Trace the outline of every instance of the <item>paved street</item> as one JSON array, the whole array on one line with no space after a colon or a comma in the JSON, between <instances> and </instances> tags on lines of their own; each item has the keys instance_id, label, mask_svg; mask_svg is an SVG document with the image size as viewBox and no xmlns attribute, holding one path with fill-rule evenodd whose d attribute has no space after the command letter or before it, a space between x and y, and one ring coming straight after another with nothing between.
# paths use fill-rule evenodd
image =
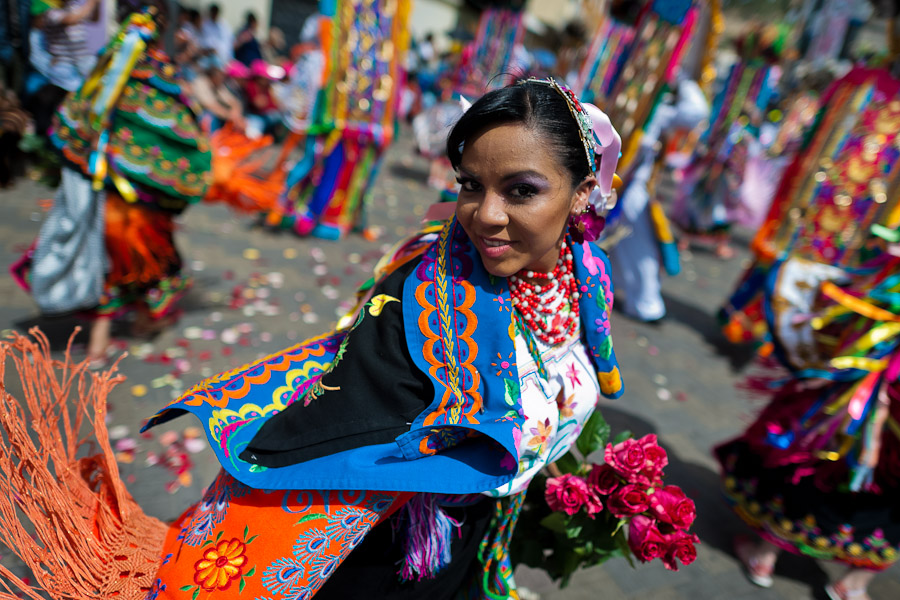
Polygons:
<instances>
[{"instance_id":1,"label":"paved street","mask_svg":"<svg viewBox=\"0 0 900 600\"><path fill-rule=\"evenodd\" d=\"M364 280L384 248L415 228L426 208L438 195L424 185L428 164L411 154L410 131L405 128L382 169L369 214L369 224L382 232L374 243L354 234L338 243L263 232L251 218L235 218L223 206L194 206L183 217L177 239L195 285L183 305L184 314L177 326L149 342L130 338L125 326L114 331L121 350L129 352L119 365L128 380L115 389L110 400L111 430L121 452L121 466L132 493L149 514L171 520L198 498L218 467L189 418L179 419L143 438L138 433L141 421L201 378L244 363L325 330L348 305L356 285ZM658 326L639 325L615 313L613 331L627 391L624 397L602 407L615 432L627 428L639 435L656 431L669 452L668 482L682 486L699 505L696 531L702 540L696 564L672 574L657 563L632 569L622 560L578 573L566 590L559 590L539 572L520 570L518 582L547 599L747 600L824 598L823 585L839 569L792 556L782 557L773 589L763 590L747 583L730 551L730 540L742 527L721 499L710 447L742 430L759 402L741 396L734 387L752 358L751 350L730 347L719 333L713 315L740 273L747 253L741 247L736 258L724 263L701 249L685 257L683 275L664 282L669 318ZM73 319L40 319L30 298L4 272L35 237L44 215L38 201L52 197L54 191L21 179L12 190L0 191L0 330L25 330L38 324L61 350L77 321ZM900 568L877 577L870 590L873 599L900 599ZM166 460L166 450L186 447L193 465L179 478ZM83 332L75 356L84 357Z\"/></svg>"}]
</instances>

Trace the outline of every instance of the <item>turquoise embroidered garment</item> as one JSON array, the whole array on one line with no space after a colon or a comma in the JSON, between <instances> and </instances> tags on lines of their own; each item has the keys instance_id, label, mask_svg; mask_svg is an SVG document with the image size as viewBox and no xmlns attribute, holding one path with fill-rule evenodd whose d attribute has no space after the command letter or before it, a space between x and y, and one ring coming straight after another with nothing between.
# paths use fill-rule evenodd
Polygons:
<instances>
[{"instance_id":1,"label":"turquoise embroidered garment","mask_svg":"<svg viewBox=\"0 0 900 600\"><path fill-rule=\"evenodd\" d=\"M517 472L522 415L516 366L497 374L496 362L515 353L512 305L506 280L490 277L461 226L453 219L421 257L379 282L351 329L306 341L245 367L206 380L152 417L145 429L190 411L199 418L223 468L242 483L256 489L384 490L444 493L479 493L508 483ZM582 339L596 369L602 394L617 399L624 391L610 337L609 314L613 302L607 257L595 246L587 243L573 246L575 271L579 284ZM378 360L403 368L405 355L413 362L405 368L421 380L420 391L427 381L432 389L422 398L404 398L402 385L396 391L396 400L383 393L353 402L404 403L400 416L418 401L421 410L398 428L396 421L355 433L352 441L335 442L322 432L321 419L339 421L353 415L348 391L368 386L385 389ZM301 461L272 468L248 449L261 429L278 425L291 412L294 420L289 432L304 444ZM400 337L406 348L392 348L391 336ZM312 421L304 426L304 410L308 410ZM378 359L381 344L387 347Z\"/></svg>"}]
</instances>

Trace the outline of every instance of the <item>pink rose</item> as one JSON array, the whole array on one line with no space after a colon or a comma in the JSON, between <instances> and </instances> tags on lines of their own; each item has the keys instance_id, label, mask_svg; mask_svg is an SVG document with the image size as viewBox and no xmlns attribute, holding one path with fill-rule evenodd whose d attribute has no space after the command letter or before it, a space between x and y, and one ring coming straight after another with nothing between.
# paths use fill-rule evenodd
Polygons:
<instances>
[{"instance_id":1,"label":"pink rose","mask_svg":"<svg viewBox=\"0 0 900 600\"><path fill-rule=\"evenodd\" d=\"M668 463L667 455L664 449L658 445L656 434L649 434L637 440L628 439L614 446L608 444L605 453L605 460L612 468L629 482L648 487L660 485L663 469Z\"/></svg>"},{"instance_id":2,"label":"pink rose","mask_svg":"<svg viewBox=\"0 0 900 600\"><path fill-rule=\"evenodd\" d=\"M695 535L680 530L666 537L668 546L662 560L666 568L670 570L677 571L678 567L676 559L686 566L692 564L696 558L696 551L695 544L699 542L699 538Z\"/></svg>"},{"instance_id":3,"label":"pink rose","mask_svg":"<svg viewBox=\"0 0 900 600\"><path fill-rule=\"evenodd\" d=\"M587 501L585 507L588 515L593 519L596 514L602 511L604 507L598 494L595 489L589 487L589 492Z\"/></svg>"},{"instance_id":4,"label":"pink rose","mask_svg":"<svg viewBox=\"0 0 900 600\"><path fill-rule=\"evenodd\" d=\"M590 501L591 494L587 482L583 479L571 474L565 474L559 477L547 479L545 497L548 504L553 511L562 511L569 515L574 514Z\"/></svg>"},{"instance_id":5,"label":"pink rose","mask_svg":"<svg viewBox=\"0 0 900 600\"><path fill-rule=\"evenodd\" d=\"M686 529L690 527L696 516L696 508L694 502L677 486L669 485L654 491L650 496L650 511L659 520L672 525L678 529Z\"/></svg>"},{"instance_id":6,"label":"pink rose","mask_svg":"<svg viewBox=\"0 0 900 600\"><path fill-rule=\"evenodd\" d=\"M617 489L607 500L607 507L615 517L630 517L646 511L650 505L650 500L646 492L635 484L628 484Z\"/></svg>"},{"instance_id":7,"label":"pink rose","mask_svg":"<svg viewBox=\"0 0 900 600\"><path fill-rule=\"evenodd\" d=\"M633 518L629 524L628 541L629 547L636 558L642 562L647 562L664 555L668 546L664 537L659 531L654 520L644 515L638 515Z\"/></svg>"},{"instance_id":8,"label":"pink rose","mask_svg":"<svg viewBox=\"0 0 900 600\"><path fill-rule=\"evenodd\" d=\"M608 444L605 450L605 462L628 481L632 481L633 478L645 464L645 454L642 446L638 441L631 439L627 439L617 445Z\"/></svg>"},{"instance_id":9,"label":"pink rose","mask_svg":"<svg viewBox=\"0 0 900 600\"><path fill-rule=\"evenodd\" d=\"M609 495L617 488L621 485L621 481L615 470L608 464L594 465L588 477L588 481L593 490L602 495Z\"/></svg>"},{"instance_id":10,"label":"pink rose","mask_svg":"<svg viewBox=\"0 0 900 600\"><path fill-rule=\"evenodd\" d=\"M644 451L645 459L645 463L640 472L650 483L650 485L656 485L661 483L661 478L664 467L668 465L668 460L666 451L659 445L655 434L650 434L637 440L641 445Z\"/></svg>"}]
</instances>

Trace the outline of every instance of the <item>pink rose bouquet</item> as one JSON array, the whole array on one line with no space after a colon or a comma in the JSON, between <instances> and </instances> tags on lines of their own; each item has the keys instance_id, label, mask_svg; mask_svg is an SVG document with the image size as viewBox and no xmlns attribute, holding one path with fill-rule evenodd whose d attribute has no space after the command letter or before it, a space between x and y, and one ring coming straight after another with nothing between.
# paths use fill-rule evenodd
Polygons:
<instances>
[{"instance_id":1,"label":"pink rose bouquet","mask_svg":"<svg viewBox=\"0 0 900 600\"><path fill-rule=\"evenodd\" d=\"M667 569L678 570L679 565L690 565L696 558L697 536L688 531L696 517L696 505L678 486L663 484L664 470L668 463L667 454L653 434L634 440L628 434L620 435L613 443L607 443L609 428L597 410L586 424L575 445L582 458L603 449L604 464L592 464L569 453L555 463L560 474L554 477L536 476L533 486L543 486L543 501L531 500L537 496L528 494L512 542L512 556L519 562L543 569L564 586L575 569L596 565L616 556L633 557L642 562L659 559Z\"/></svg>"}]
</instances>

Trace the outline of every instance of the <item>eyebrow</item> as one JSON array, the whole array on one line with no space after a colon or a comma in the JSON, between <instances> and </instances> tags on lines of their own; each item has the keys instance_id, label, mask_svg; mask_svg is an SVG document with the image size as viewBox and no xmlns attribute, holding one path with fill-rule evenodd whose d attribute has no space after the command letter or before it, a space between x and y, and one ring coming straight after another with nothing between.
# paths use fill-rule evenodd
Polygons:
<instances>
[{"instance_id":1,"label":"eyebrow","mask_svg":"<svg viewBox=\"0 0 900 600\"><path fill-rule=\"evenodd\" d=\"M526 177L533 177L538 178L544 181L548 181L544 175L534 170L524 170L508 174L502 177L501 181L505 182L511 180ZM476 175L460 166L459 170L461 175L477 179Z\"/></svg>"}]
</instances>

